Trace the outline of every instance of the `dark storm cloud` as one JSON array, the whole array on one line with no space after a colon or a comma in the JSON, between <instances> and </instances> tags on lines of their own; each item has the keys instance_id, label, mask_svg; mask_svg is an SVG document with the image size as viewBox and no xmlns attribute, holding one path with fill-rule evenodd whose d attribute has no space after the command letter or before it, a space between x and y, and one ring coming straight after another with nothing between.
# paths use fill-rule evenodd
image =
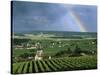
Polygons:
<instances>
[{"instance_id":1,"label":"dark storm cloud","mask_svg":"<svg viewBox=\"0 0 100 75\"><path fill-rule=\"evenodd\" d=\"M50 31L48 30L59 31L80 31L79 26L78 28L76 24L75 26L75 22L72 19L70 15L68 13L69 9L71 9L77 13L86 24L87 30L90 31L94 31L98 30L96 28L96 10L95 10L96 8L89 6L84 6L70 5L60 4L50 3L46 3L30 2L14 1L13 2L13 28L14 32L32 31L37 30L45 30ZM88 11L93 11L90 13L88 13ZM89 28L90 26L94 28Z\"/></svg>"}]
</instances>

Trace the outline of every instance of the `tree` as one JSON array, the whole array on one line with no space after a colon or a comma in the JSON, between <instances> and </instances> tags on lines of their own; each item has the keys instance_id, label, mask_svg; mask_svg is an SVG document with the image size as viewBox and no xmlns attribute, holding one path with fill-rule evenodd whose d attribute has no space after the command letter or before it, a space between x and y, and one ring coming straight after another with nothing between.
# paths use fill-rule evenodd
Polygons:
<instances>
[{"instance_id":1,"label":"tree","mask_svg":"<svg viewBox=\"0 0 100 75\"><path fill-rule=\"evenodd\" d=\"M21 56L19 57L26 58L30 55L27 53L23 53L25 54L19 55Z\"/></svg>"},{"instance_id":2,"label":"tree","mask_svg":"<svg viewBox=\"0 0 100 75\"><path fill-rule=\"evenodd\" d=\"M70 48L71 47L68 47L67 52L69 54L73 53L72 52Z\"/></svg>"},{"instance_id":3,"label":"tree","mask_svg":"<svg viewBox=\"0 0 100 75\"><path fill-rule=\"evenodd\" d=\"M37 51L35 50L37 49L31 49L28 51L33 52Z\"/></svg>"},{"instance_id":4,"label":"tree","mask_svg":"<svg viewBox=\"0 0 100 75\"><path fill-rule=\"evenodd\" d=\"M77 44L74 51L74 54L80 54L81 52L81 50L78 46Z\"/></svg>"}]
</instances>

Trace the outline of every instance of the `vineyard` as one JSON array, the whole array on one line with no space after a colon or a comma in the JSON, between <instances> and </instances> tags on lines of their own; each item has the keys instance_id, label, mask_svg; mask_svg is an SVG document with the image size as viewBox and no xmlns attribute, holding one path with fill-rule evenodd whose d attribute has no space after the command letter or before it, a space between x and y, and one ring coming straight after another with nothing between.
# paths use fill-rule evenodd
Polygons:
<instances>
[{"instance_id":1,"label":"vineyard","mask_svg":"<svg viewBox=\"0 0 100 75\"><path fill-rule=\"evenodd\" d=\"M17 74L35 73L48 72L66 71L81 70L96 69L97 67L97 41L96 34L84 33L73 33L69 34L65 32L57 33L59 32L54 32L54 33L49 32L43 33L39 32L35 33L35 32L31 34L29 34L19 35L13 38L12 55L12 60L13 58L12 65L12 72L10 73ZM54 35L56 36L51 36ZM95 39L94 37L95 35Z\"/></svg>"},{"instance_id":2,"label":"vineyard","mask_svg":"<svg viewBox=\"0 0 100 75\"><path fill-rule=\"evenodd\" d=\"M28 61L24 62L14 63L13 66L12 72L13 74L17 74L32 73L47 72L53 72L60 71L64 71L79 70L83 70L92 69L96 69L97 67L97 61L96 56L83 56L79 57L70 57L56 58L42 60L34 61Z\"/></svg>"}]
</instances>

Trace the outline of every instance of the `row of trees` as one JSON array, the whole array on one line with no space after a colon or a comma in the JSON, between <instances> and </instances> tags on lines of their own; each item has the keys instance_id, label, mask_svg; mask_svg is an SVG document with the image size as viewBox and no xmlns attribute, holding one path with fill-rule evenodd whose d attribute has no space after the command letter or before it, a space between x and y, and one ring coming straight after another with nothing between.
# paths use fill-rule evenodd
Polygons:
<instances>
[{"instance_id":1,"label":"row of trees","mask_svg":"<svg viewBox=\"0 0 100 75\"><path fill-rule=\"evenodd\" d=\"M93 55L97 53L96 51L88 50L82 50L77 44L73 50L71 50L70 46L67 50L63 50L59 52L54 55L56 57L67 56L71 57L72 56L78 56L89 55Z\"/></svg>"},{"instance_id":2,"label":"row of trees","mask_svg":"<svg viewBox=\"0 0 100 75\"><path fill-rule=\"evenodd\" d=\"M22 43L26 43L32 40L28 39L21 39L15 38L12 40L14 45L22 45Z\"/></svg>"}]
</instances>

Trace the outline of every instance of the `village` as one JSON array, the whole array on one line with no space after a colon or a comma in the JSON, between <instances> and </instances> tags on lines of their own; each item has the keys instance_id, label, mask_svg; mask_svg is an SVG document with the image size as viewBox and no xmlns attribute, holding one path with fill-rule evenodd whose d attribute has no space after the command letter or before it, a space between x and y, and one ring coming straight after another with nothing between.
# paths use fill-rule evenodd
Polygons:
<instances>
[{"instance_id":1,"label":"village","mask_svg":"<svg viewBox=\"0 0 100 75\"><path fill-rule=\"evenodd\" d=\"M19 56L14 56L14 60L17 62L24 61L33 60L37 61L38 60L42 60L49 59L53 58L57 56L58 57L60 57L60 55L64 56L65 53L65 56L70 55L73 53L71 49L69 48L73 46L74 48L75 51L75 47L74 47L75 45L76 47L75 42L70 42L70 40L68 44L68 42L60 41L47 41L49 42L43 41L31 41L31 44L29 40L29 42L23 42L19 44L13 45L13 49L17 51L18 52L20 52ZM82 57L83 56L89 54L87 53L95 54L95 51L85 51L81 52ZM89 42L88 41L87 45L93 45L96 43L93 41ZM48 54L46 52L47 49L48 51L47 52L50 53L52 50L52 54ZM78 44L81 42L76 42L76 44ZM54 54L53 56L51 55Z\"/></svg>"},{"instance_id":2,"label":"village","mask_svg":"<svg viewBox=\"0 0 100 75\"><path fill-rule=\"evenodd\" d=\"M22 43L21 45L17 45L13 46L13 48L19 50L17 49L21 50L25 50L23 49L29 50L33 50L31 49L36 50L35 52L35 57L34 55L32 56L26 56L28 57L23 59L26 60L35 60L35 61L39 60L43 60L44 58L45 52L44 54L43 47L40 43L41 42L36 42L38 43L33 44L35 45L27 43L26 44L24 43L25 44ZM24 58L20 57L15 57L15 59L16 59L19 60L17 59L21 60ZM46 59L51 59L51 56L47 56L49 57L46 57ZM54 43L53 42L52 46L49 47L53 47Z\"/></svg>"}]
</instances>

